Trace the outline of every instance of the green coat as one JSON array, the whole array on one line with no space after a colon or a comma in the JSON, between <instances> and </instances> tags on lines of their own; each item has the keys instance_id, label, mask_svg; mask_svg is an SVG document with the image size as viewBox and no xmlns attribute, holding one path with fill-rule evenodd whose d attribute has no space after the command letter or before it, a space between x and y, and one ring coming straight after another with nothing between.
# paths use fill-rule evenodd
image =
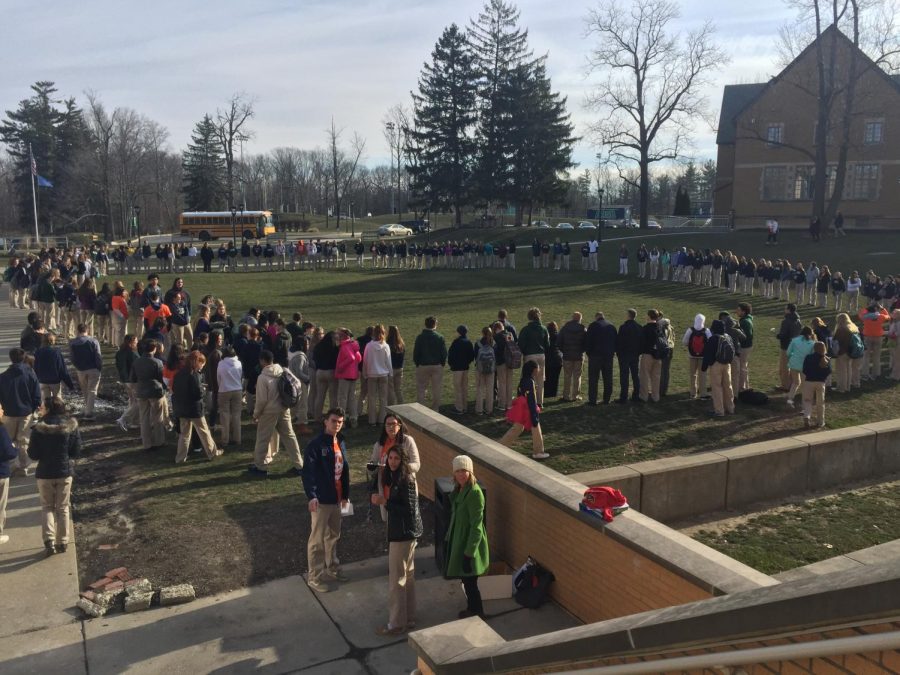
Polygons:
<instances>
[{"instance_id":1,"label":"green coat","mask_svg":"<svg viewBox=\"0 0 900 675\"><path fill-rule=\"evenodd\" d=\"M489 563L488 539L484 527L484 517L485 499L481 489L477 484L452 493L452 513L449 527L445 539L447 545L445 577L454 578L466 576L481 576L487 571ZM471 572L463 572L463 558L464 554L472 558Z\"/></svg>"}]
</instances>

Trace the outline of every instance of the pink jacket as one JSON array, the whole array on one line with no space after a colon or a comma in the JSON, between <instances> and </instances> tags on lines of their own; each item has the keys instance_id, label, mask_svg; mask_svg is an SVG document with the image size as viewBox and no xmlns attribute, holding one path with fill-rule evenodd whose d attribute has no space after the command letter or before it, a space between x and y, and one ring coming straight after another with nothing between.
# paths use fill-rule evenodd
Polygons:
<instances>
[{"instance_id":1,"label":"pink jacket","mask_svg":"<svg viewBox=\"0 0 900 675\"><path fill-rule=\"evenodd\" d=\"M350 338L345 340L340 344L338 357L334 375L335 379L352 380L358 379L359 375L359 363L363 360L359 350L359 346L356 340Z\"/></svg>"}]
</instances>

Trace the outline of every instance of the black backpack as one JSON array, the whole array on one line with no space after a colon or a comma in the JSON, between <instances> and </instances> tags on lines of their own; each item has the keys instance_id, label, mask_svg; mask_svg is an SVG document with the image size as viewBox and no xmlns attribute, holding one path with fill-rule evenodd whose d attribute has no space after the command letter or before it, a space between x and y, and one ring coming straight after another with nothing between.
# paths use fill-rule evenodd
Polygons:
<instances>
[{"instance_id":1,"label":"black backpack","mask_svg":"<svg viewBox=\"0 0 900 675\"><path fill-rule=\"evenodd\" d=\"M515 589L514 598L517 603L527 608L536 609L546 601L549 591L549 586L555 579L553 574L529 556L524 566L518 570L513 579L513 584Z\"/></svg>"},{"instance_id":2,"label":"black backpack","mask_svg":"<svg viewBox=\"0 0 900 675\"><path fill-rule=\"evenodd\" d=\"M665 330L662 328L658 328L651 354L655 360L663 360L669 357L671 350Z\"/></svg>"},{"instance_id":3,"label":"black backpack","mask_svg":"<svg viewBox=\"0 0 900 675\"><path fill-rule=\"evenodd\" d=\"M298 378L286 368L282 368L282 374L278 381L278 394L280 403L286 408L291 408L296 405L299 401L301 393L301 384Z\"/></svg>"},{"instance_id":4,"label":"black backpack","mask_svg":"<svg viewBox=\"0 0 900 675\"><path fill-rule=\"evenodd\" d=\"M769 399L768 395L764 392L763 392L750 389L739 392L737 398L740 403L752 405L764 405L768 403Z\"/></svg>"},{"instance_id":5,"label":"black backpack","mask_svg":"<svg viewBox=\"0 0 900 675\"><path fill-rule=\"evenodd\" d=\"M735 357L735 349L732 339L726 335L719 335L718 343L716 349L716 354L715 359L717 363L724 364L731 364Z\"/></svg>"}]
</instances>

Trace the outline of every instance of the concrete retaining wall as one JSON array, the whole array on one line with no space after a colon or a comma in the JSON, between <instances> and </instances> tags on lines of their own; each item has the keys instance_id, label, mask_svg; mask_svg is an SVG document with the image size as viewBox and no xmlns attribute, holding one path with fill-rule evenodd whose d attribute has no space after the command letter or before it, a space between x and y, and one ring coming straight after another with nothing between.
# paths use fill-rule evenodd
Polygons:
<instances>
[{"instance_id":1,"label":"concrete retaining wall","mask_svg":"<svg viewBox=\"0 0 900 675\"><path fill-rule=\"evenodd\" d=\"M900 419L749 444L715 452L656 460L596 471L573 474L568 477L589 486L608 485L622 490L632 506L651 518L664 522L672 522L716 511L742 508L755 503L798 495L900 472Z\"/></svg>"}]
</instances>

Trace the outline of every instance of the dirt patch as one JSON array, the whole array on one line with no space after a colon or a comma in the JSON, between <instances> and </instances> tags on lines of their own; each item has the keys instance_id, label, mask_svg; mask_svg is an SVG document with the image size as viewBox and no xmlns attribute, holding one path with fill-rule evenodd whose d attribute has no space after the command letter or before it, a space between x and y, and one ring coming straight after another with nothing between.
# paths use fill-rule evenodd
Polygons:
<instances>
[{"instance_id":1,"label":"dirt patch","mask_svg":"<svg viewBox=\"0 0 900 675\"><path fill-rule=\"evenodd\" d=\"M261 481L245 478L244 470L252 458L252 427L246 426L244 445L212 463L193 453L185 465L174 466L174 436L170 433L163 451L151 454L140 451L134 432L122 433L113 423L120 409L115 403L98 407L98 421L82 425L86 452L77 462L72 498L77 540L79 575L83 584L102 576L106 570L124 565L132 574L151 578L156 586L192 583L200 597L305 572L307 568L306 546L311 521L299 479L283 473L291 465L279 454L269 478ZM351 438L351 493L356 515L344 520L338 554L343 563L387 555L385 527L377 510L369 508L363 466L370 442ZM421 506L426 533L419 545L431 544L433 536L433 505L424 499Z\"/></svg>"}]
</instances>

